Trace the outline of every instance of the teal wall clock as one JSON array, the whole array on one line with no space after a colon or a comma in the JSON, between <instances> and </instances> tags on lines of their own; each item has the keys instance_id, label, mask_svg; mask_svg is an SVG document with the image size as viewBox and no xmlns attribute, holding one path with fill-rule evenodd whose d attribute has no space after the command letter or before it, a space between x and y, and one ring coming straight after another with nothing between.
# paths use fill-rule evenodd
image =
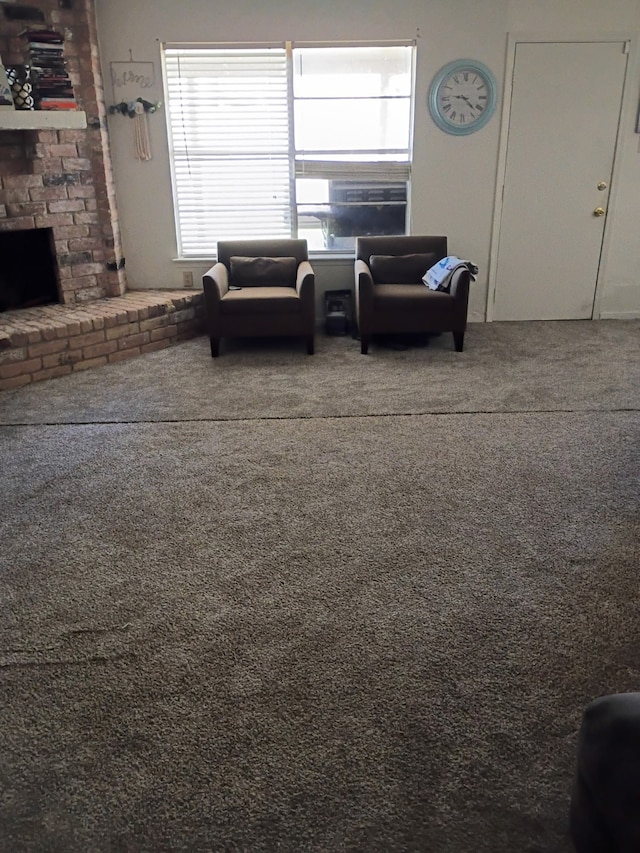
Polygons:
<instances>
[{"instance_id":1,"label":"teal wall clock","mask_svg":"<svg viewBox=\"0 0 640 853\"><path fill-rule=\"evenodd\" d=\"M459 59L446 64L435 76L429 89L429 110L436 125L448 133L455 135L466 135L477 131L489 121L495 110L497 98L497 84L494 76L488 67L478 61L467 59Z\"/></svg>"}]
</instances>

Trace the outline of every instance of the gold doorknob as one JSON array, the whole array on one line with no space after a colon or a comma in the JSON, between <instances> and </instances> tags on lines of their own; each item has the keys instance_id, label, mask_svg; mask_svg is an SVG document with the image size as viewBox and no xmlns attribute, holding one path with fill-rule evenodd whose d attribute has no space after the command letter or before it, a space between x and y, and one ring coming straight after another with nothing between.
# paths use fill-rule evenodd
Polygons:
<instances>
[{"instance_id":1,"label":"gold doorknob","mask_svg":"<svg viewBox=\"0 0 640 853\"><path fill-rule=\"evenodd\" d=\"M593 212L595 217L600 217L605 215L605 209L601 207L596 207Z\"/></svg>"}]
</instances>

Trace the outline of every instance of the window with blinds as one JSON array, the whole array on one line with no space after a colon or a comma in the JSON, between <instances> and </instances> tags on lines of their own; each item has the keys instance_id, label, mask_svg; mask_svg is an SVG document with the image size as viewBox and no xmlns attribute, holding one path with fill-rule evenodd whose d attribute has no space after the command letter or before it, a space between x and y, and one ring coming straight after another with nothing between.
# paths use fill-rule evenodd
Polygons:
<instances>
[{"instance_id":1,"label":"window with blinds","mask_svg":"<svg viewBox=\"0 0 640 853\"><path fill-rule=\"evenodd\" d=\"M219 239L305 237L311 250L352 250L356 234L404 234L410 176L413 93L413 45L321 46L294 46L288 43L281 46L246 48L164 45L164 68L178 246L180 257L211 256Z\"/></svg>"}]
</instances>

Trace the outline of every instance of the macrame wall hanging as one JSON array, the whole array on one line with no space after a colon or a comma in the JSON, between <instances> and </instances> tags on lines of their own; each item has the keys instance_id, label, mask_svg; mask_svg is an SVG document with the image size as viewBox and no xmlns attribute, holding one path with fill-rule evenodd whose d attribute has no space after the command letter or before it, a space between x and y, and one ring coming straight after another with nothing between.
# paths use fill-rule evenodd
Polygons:
<instances>
[{"instance_id":1,"label":"macrame wall hanging","mask_svg":"<svg viewBox=\"0 0 640 853\"><path fill-rule=\"evenodd\" d=\"M148 121L148 114L156 112L161 107L161 103L138 94L142 90L147 95L151 96L155 87L155 77L153 62L134 62L130 51L130 62L111 62L111 77L115 103L107 109L110 114L120 114L133 119L133 138L135 155L139 160L147 161L152 158Z\"/></svg>"},{"instance_id":2,"label":"macrame wall hanging","mask_svg":"<svg viewBox=\"0 0 640 853\"><path fill-rule=\"evenodd\" d=\"M146 112L142 103L137 102L134 108L135 112L134 121L134 140L136 155L140 160L150 160L152 156L151 154L150 143Z\"/></svg>"},{"instance_id":3,"label":"macrame wall hanging","mask_svg":"<svg viewBox=\"0 0 640 853\"><path fill-rule=\"evenodd\" d=\"M108 110L111 115L117 113L128 116L133 119L134 129L134 148L137 158L141 160L148 160L152 158L148 125L147 115L157 111L160 107L160 103L153 103L138 97L135 101L121 102L112 106Z\"/></svg>"}]
</instances>

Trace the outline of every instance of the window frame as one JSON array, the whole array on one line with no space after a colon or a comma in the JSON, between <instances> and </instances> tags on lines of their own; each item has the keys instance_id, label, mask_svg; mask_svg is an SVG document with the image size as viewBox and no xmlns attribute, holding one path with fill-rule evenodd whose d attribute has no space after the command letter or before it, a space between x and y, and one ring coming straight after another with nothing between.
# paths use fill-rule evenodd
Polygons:
<instances>
[{"instance_id":1,"label":"window frame","mask_svg":"<svg viewBox=\"0 0 640 853\"><path fill-rule=\"evenodd\" d=\"M179 206L178 185L168 84L167 51L236 51L285 50L287 70L287 98L289 129L289 237L297 237L299 225L299 204L297 199L296 184L298 178L323 178L323 167L327 175L326 180L363 180L365 174L372 181L388 185L394 182L404 182L406 186L405 215L405 233L409 233L411 202L411 184L415 119L417 39L390 39L365 41L296 41L240 42L213 42L199 43L161 42L161 61L166 110L167 136L177 254L178 261L209 257L211 252L185 253L183 241L184 224L181 220ZM406 153L406 160L388 160L375 163L371 161L311 161L299 156L303 150L296 147L295 132L294 51L306 48L322 49L351 48L356 49L368 47L410 47L408 140L407 149L377 149L381 154ZM310 250L321 256L352 254L350 250L325 248ZM356 156L363 149L355 149L352 153Z\"/></svg>"}]
</instances>

